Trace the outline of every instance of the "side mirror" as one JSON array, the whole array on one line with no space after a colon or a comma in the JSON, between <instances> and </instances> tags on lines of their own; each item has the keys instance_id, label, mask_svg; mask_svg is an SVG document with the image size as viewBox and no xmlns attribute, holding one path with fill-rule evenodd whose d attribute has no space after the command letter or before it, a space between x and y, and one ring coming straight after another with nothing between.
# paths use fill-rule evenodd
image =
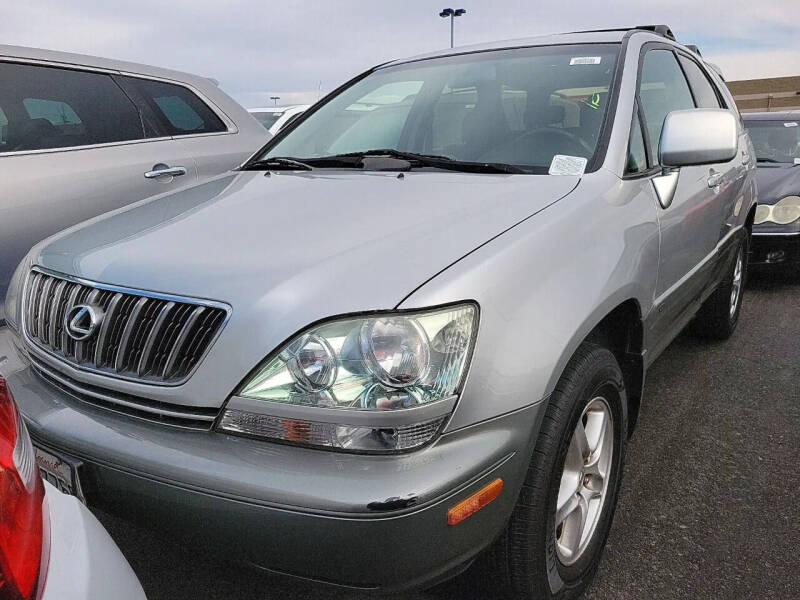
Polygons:
<instances>
[{"instance_id":1,"label":"side mirror","mask_svg":"<svg viewBox=\"0 0 800 600\"><path fill-rule=\"evenodd\" d=\"M710 164L730 161L735 157L738 150L738 136L736 119L731 112L721 109L691 109L670 112L666 117L662 131L659 148L660 163L666 167L677 167Z\"/></svg>"},{"instance_id":2,"label":"side mirror","mask_svg":"<svg viewBox=\"0 0 800 600\"><path fill-rule=\"evenodd\" d=\"M677 185L679 168L685 166L703 165L730 161L736 156L738 149L738 134L736 118L731 112L723 109L691 109L670 112L665 119L659 146L659 163L664 167L662 175L652 179L661 205L664 209L671 205Z\"/></svg>"}]
</instances>

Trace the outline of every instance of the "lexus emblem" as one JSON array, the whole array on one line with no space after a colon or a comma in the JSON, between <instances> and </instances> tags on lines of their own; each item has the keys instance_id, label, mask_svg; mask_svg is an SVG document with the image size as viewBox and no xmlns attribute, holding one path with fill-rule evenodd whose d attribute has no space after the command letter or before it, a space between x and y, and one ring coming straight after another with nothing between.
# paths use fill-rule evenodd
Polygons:
<instances>
[{"instance_id":1,"label":"lexus emblem","mask_svg":"<svg viewBox=\"0 0 800 600\"><path fill-rule=\"evenodd\" d=\"M97 307L84 304L73 306L65 315L64 326L67 333L74 341L82 341L87 339L93 335L99 326L102 319L102 311Z\"/></svg>"}]
</instances>

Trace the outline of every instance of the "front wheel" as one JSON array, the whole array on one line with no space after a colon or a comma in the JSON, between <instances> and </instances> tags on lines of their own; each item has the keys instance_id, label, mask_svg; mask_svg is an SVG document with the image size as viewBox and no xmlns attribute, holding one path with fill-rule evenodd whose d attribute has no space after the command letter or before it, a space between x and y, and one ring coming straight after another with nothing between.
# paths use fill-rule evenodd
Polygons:
<instances>
[{"instance_id":1,"label":"front wheel","mask_svg":"<svg viewBox=\"0 0 800 600\"><path fill-rule=\"evenodd\" d=\"M523 487L507 528L489 552L486 566L511 598L522 600L577 598L585 589L595 574L612 521L621 480L627 430L624 385L621 371L613 354L607 349L591 344L583 344L566 368L550 399Z\"/></svg>"},{"instance_id":2,"label":"front wheel","mask_svg":"<svg viewBox=\"0 0 800 600\"><path fill-rule=\"evenodd\" d=\"M742 306L744 288L747 272L747 265L749 238L745 238L738 246L732 265L722 283L703 304L692 323L693 332L703 338L713 340L724 340L730 337L737 326Z\"/></svg>"}]
</instances>

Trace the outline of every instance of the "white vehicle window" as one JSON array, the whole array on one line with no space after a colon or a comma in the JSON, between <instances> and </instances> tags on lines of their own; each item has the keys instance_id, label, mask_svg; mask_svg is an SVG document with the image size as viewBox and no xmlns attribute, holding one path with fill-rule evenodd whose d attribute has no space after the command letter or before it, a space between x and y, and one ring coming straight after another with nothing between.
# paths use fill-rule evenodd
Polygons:
<instances>
[{"instance_id":1,"label":"white vehicle window","mask_svg":"<svg viewBox=\"0 0 800 600\"><path fill-rule=\"evenodd\" d=\"M137 108L113 80L106 74L24 64L0 63L0 104L3 108L5 122L3 151L19 151L73 147L142 139L144 135L142 121Z\"/></svg>"}]
</instances>

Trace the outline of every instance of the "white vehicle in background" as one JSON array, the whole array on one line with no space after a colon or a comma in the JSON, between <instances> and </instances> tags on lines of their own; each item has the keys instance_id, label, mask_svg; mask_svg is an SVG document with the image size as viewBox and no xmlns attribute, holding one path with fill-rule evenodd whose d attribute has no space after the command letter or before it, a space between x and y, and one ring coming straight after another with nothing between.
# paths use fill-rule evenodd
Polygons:
<instances>
[{"instance_id":1,"label":"white vehicle in background","mask_svg":"<svg viewBox=\"0 0 800 600\"><path fill-rule=\"evenodd\" d=\"M12 600L146 600L138 579L110 536L87 508L75 496L68 496L46 481L42 481L37 464L37 457L26 428L4 378L0 377L0 599Z\"/></svg>"},{"instance_id":2,"label":"white vehicle in background","mask_svg":"<svg viewBox=\"0 0 800 600\"><path fill-rule=\"evenodd\" d=\"M294 105L289 106L254 108L247 109L273 136L290 123L311 106L309 105Z\"/></svg>"}]
</instances>

